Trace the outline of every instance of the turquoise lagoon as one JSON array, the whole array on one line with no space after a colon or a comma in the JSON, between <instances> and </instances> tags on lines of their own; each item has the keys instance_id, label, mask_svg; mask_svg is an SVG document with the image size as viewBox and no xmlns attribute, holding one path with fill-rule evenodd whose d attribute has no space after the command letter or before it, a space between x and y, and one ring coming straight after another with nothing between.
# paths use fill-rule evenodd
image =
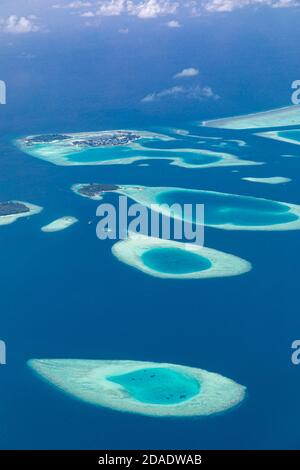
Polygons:
<instances>
[{"instance_id":1,"label":"turquoise lagoon","mask_svg":"<svg viewBox=\"0 0 300 470\"><path fill-rule=\"evenodd\" d=\"M127 239L118 242L113 245L112 250L113 255L120 261L143 272L148 275L164 279L204 279L235 276L249 272L251 269L251 263L234 255L210 248L198 245L195 243L186 243L152 237L130 232Z\"/></svg>"},{"instance_id":2,"label":"turquoise lagoon","mask_svg":"<svg viewBox=\"0 0 300 470\"><path fill-rule=\"evenodd\" d=\"M278 137L285 140L286 141L290 141L299 145L300 145L300 129L293 129L295 130L278 131Z\"/></svg>"},{"instance_id":3,"label":"turquoise lagoon","mask_svg":"<svg viewBox=\"0 0 300 470\"><path fill-rule=\"evenodd\" d=\"M211 268L212 264L208 259L198 254L177 248L154 248L145 252L141 257L142 262L149 267L149 268L160 272L174 274L185 274L199 271L203 271Z\"/></svg>"},{"instance_id":4,"label":"turquoise lagoon","mask_svg":"<svg viewBox=\"0 0 300 470\"><path fill-rule=\"evenodd\" d=\"M200 385L198 381L192 377L171 369L161 368L150 368L146 369L142 369L116 376L107 377L108 380L120 385L135 399L144 403L150 403L164 405L181 403L197 395L200 391Z\"/></svg>"},{"instance_id":5,"label":"turquoise lagoon","mask_svg":"<svg viewBox=\"0 0 300 470\"><path fill-rule=\"evenodd\" d=\"M182 135L177 148L175 136L146 131L114 130L116 131L102 131L96 132L58 135L59 140L51 140L51 135L30 136L15 140L15 143L24 153L60 166L71 166L129 164L139 161L156 159L169 161L173 165L188 168L205 168L219 166L237 166L260 165L264 163L239 158L232 154L207 149L193 148L186 137ZM131 133L135 136L134 140L125 144L118 144L112 145L109 140L106 144L97 145L97 139L107 139L107 135L112 136L126 136ZM172 149L168 143L172 141ZM40 142L44 138L45 142Z\"/></svg>"},{"instance_id":6,"label":"turquoise lagoon","mask_svg":"<svg viewBox=\"0 0 300 470\"><path fill-rule=\"evenodd\" d=\"M232 380L219 374L196 368L176 364L120 360L51 359L33 359L28 362L29 367L42 378L62 391L81 401L94 405L113 409L117 411L123 411L157 417L182 417L207 416L226 411L236 406L242 402L246 394L246 388Z\"/></svg>"},{"instance_id":7,"label":"turquoise lagoon","mask_svg":"<svg viewBox=\"0 0 300 470\"><path fill-rule=\"evenodd\" d=\"M157 203L171 205L180 201L180 204L195 204L196 202L204 204L205 208L205 224L211 226L223 228L230 226L232 228L236 227L245 229L249 228L282 227L292 223L296 223L298 229L300 229L300 205L297 214L291 211L289 206L273 201L246 196L229 195L205 191L200 192L193 190L170 190L159 194L157 198Z\"/></svg>"},{"instance_id":8,"label":"turquoise lagoon","mask_svg":"<svg viewBox=\"0 0 300 470\"><path fill-rule=\"evenodd\" d=\"M203 122L203 126L236 130L250 129L269 128L300 125L300 106L298 105L288 106L288 107L272 109L272 110L251 114L206 121Z\"/></svg>"},{"instance_id":9,"label":"turquoise lagoon","mask_svg":"<svg viewBox=\"0 0 300 470\"><path fill-rule=\"evenodd\" d=\"M268 132L258 133L257 135L268 138L297 145L300 145L300 129L289 129L291 130L272 131Z\"/></svg>"},{"instance_id":10,"label":"turquoise lagoon","mask_svg":"<svg viewBox=\"0 0 300 470\"><path fill-rule=\"evenodd\" d=\"M211 191L207 191L192 189L161 187L154 187L123 185L119 185L115 191L126 196L147 207L156 210L165 215L174 217L176 219L183 219L182 208L184 204L190 204L194 206L197 204L204 204L205 210L204 222L206 226L230 230L300 230L300 205L270 200L263 198L230 194ZM72 188L75 193L80 194L80 189L89 186L88 184L77 184ZM185 215L185 220L189 222L197 222L193 217L191 219ZM97 197L101 198L104 193L100 191ZM175 204L180 204L180 207L176 206L170 208ZM96 199L97 195L92 198Z\"/></svg>"}]
</instances>

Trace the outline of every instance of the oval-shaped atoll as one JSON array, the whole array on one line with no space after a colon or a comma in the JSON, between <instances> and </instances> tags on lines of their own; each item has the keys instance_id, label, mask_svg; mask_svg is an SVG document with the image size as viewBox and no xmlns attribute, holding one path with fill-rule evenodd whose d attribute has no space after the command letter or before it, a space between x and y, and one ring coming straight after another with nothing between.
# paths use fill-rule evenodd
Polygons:
<instances>
[{"instance_id":1,"label":"oval-shaped atoll","mask_svg":"<svg viewBox=\"0 0 300 470\"><path fill-rule=\"evenodd\" d=\"M48 233L60 231L64 230L70 227L79 221L78 220L77 218L72 216L65 216L60 218L59 218L46 225L41 228L41 231Z\"/></svg>"},{"instance_id":2,"label":"oval-shaped atoll","mask_svg":"<svg viewBox=\"0 0 300 470\"><path fill-rule=\"evenodd\" d=\"M221 375L196 368L173 364L135 361L60 359L33 359L27 363L33 370L43 378L63 391L82 401L98 406L110 408L118 411L136 413L156 417L183 417L206 416L227 411L241 403L246 393L245 387Z\"/></svg>"},{"instance_id":3,"label":"oval-shaped atoll","mask_svg":"<svg viewBox=\"0 0 300 470\"><path fill-rule=\"evenodd\" d=\"M137 159L134 153L135 145L138 141L141 145L149 140L152 141L159 141L174 140L172 137L156 133L145 131L123 130L112 130L110 131L87 132L81 133L53 134L35 135L17 139L14 142L16 146L26 153L30 155L57 165L67 166L72 165L95 165L119 163L130 163Z\"/></svg>"},{"instance_id":4,"label":"oval-shaped atoll","mask_svg":"<svg viewBox=\"0 0 300 470\"><path fill-rule=\"evenodd\" d=\"M267 184L275 185L278 184L282 184L287 183L292 181L291 179L286 177L277 176L275 177L243 177L242 180L250 182L260 183Z\"/></svg>"},{"instance_id":5,"label":"oval-shaped atoll","mask_svg":"<svg viewBox=\"0 0 300 470\"><path fill-rule=\"evenodd\" d=\"M300 145L300 129L286 129L288 130L274 131L258 133L256 135L267 138L272 139L279 141L286 142L291 144Z\"/></svg>"},{"instance_id":6,"label":"oval-shaped atoll","mask_svg":"<svg viewBox=\"0 0 300 470\"><path fill-rule=\"evenodd\" d=\"M263 163L239 159L236 155L195 148L169 148L165 145L160 144L161 148L159 146L153 147L150 143L172 141L177 140L170 135L166 135L147 131L116 130L71 134L55 134L31 136L15 140L15 144L24 152L30 155L47 161L57 165L97 165L130 164L138 161L149 160L168 160L173 165L189 168L205 168L219 166L233 166L259 165Z\"/></svg>"},{"instance_id":7,"label":"oval-shaped atoll","mask_svg":"<svg viewBox=\"0 0 300 470\"><path fill-rule=\"evenodd\" d=\"M27 202L17 201L5 201L0 203L0 225L7 225L15 222L19 218L31 216L41 212L43 208L39 206L31 204Z\"/></svg>"},{"instance_id":8,"label":"oval-shaped atoll","mask_svg":"<svg viewBox=\"0 0 300 470\"><path fill-rule=\"evenodd\" d=\"M268 128L288 126L299 125L300 123L300 105L287 106L289 107L278 108L266 111L251 114L219 119L206 121L202 123L204 126L217 128L234 129L247 129Z\"/></svg>"},{"instance_id":9,"label":"oval-shaped atoll","mask_svg":"<svg viewBox=\"0 0 300 470\"><path fill-rule=\"evenodd\" d=\"M203 279L241 275L251 270L251 264L248 262L236 256L195 244L161 239L138 234L134 233L130 233L127 240L123 240L116 243L112 248L112 252L120 261L141 271L147 274L155 277L171 279Z\"/></svg>"},{"instance_id":10,"label":"oval-shaped atoll","mask_svg":"<svg viewBox=\"0 0 300 470\"><path fill-rule=\"evenodd\" d=\"M226 230L246 230L269 231L300 230L300 205L293 204L261 198L209 191L171 187L153 187L126 185L112 185L114 191L127 196L140 204L169 217L189 222L196 223L195 217L183 212L184 204L194 208L196 204L204 204L204 225ZM104 193L112 190L106 189L106 185L96 184L77 184L71 188L77 194L94 199L102 198Z\"/></svg>"}]
</instances>

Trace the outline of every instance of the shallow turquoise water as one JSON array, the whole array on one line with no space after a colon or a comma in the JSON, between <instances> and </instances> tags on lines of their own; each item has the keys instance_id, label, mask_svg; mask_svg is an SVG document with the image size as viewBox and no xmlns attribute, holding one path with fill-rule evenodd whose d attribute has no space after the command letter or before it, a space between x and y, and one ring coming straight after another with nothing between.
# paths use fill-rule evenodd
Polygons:
<instances>
[{"instance_id":1,"label":"shallow turquoise water","mask_svg":"<svg viewBox=\"0 0 300 470\"><path fill-rule=\"evenodd\" d=\"M195 165L203 165L217 162L222 160L222 158L206 155L202 155L196 152L186 152L179 150L176 152L165 150L150 150L144 149L138 150L127 147L108 147L104 149L89 149L83 152L71 154L66 159L71 162L92 162L130 158L149 158L153 159L158 158L171 159L169 160L178 159L182 159L184 162Z\"/></svg>"},{"instance_id":2,"label":"shallow turquoise water","mask_svg":"<svg viewBox=\"0 0 300 470\"><path fill-rule=\"evenodd\" d=\"M69 154L66 158L67 161L72 162L82 162L80 163L99 162L109 160L117 160L123 158L128 158L132 156L132 152L130 147L125 146L123 147L117 147L95 148L90 148L86 150L77 153Z\"/></svg>"},{"instance_id":3,"label":"shallow turquoise water","mask_svg":"<svg viewBox=\"0 0 300 470\"><path fill-rule=\"evenodd\" d=\"M222 158L220 157L206 155L196 154L191 153L184 156L182 157L185 163L195 165L201 165L210 164L222 161Z\"/></svg>"},{"instance_id":4,"label":"shallow turquoise water","mask_svg":"<svg viewBox=\"0 0 300 470\"><path fill-rule=\"evenodd\" d=\"M212 265L210 261L203 257L185 250L177 248L155 248L145 252L141 258L145 265L150 268L160 272L174 274L184 274L199 271L203 271L209 269Z\"/></svg>"},{"instance_id":5,"label":"shallow turquoise water","mask_svg":"<svg viewBox=\"0 0 300 470\"><path fill-rule=\"evenodd\" d=\"M278 132L278 136L282 138L288 139L292 139L298 142L300 142L300 129L294 129L296 130L292 130L282 131Z\"/></svg>"},{"instance_id":6,"label":"shallow turquoise water","mask_svg":"<svg viewBox=\"0 0 300 470\"><path fill-rule=\"evenodd\" d=\"M200 386L197 380L184 374L165 368L151 368L147 369L143 369L121 375L108 377L107 379L124 387L133 398L144 403L161 404L161 405L176 404L187 400L198 394L200 390Z\"/></svg>"},{"instance_id":7,"label":"shallow turquoise water","mask_svg":"<svg viewBox=\"0 0 300 470\"><path fill-rule=\"evenodd\" d=\"M22 150L29 153L33 156L51 161L57 159L61 160L62 162L66 161L72 163L95 163L105 161L110 161L131 158L149 158L153 159L158 158L171 159L181 159L188 164L199 165L204 165L221 161L221 157L207 155L194 152L187 152L183 149L178 149L178 151L173 151L163 146L164 142L157 142L153 141L157 146L161 145L161 148L152 149L147 147L139 149L133 148L130 146L117 146L98 148L88 148L79 152L75 151L70 146L66 146L53 144L36 144L31 147L24 146ZM48 153L47 157L42 156L45 151ZM141 145L144 145L144 141L140 141Z\"/></svg>"},{"instance_id":8,"label":"shallow turquoise water","mask_svg":"<svg viewBox=\"0 0 300 470\"><path fill-rule=\"evenodd\" d=\"M288 223L297 220L297 216L289 212L289 208L286 206L277 202L257 199L252 197L229 195L213 194L205 191L201 192L186 190L170 190L157 195L156 200L159 203L166 203L170 205L175 203L186 204L205 204L205 224L222 225L228 223L235 225L252 226L259 226Z\"/></svg>"}]
</instances>

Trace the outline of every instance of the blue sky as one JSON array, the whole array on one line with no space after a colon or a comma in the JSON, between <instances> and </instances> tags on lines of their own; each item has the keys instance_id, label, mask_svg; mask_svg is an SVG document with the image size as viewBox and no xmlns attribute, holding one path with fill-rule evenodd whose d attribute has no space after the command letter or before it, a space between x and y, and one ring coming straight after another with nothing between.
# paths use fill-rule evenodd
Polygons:
<instances>
[{"instance_id":1,"label":"blue sky","mask_svg":"<svg viewBox=\"0 0 300 470\"><path fill-rule=\"evenodd\" d=\"M112 0L108 1L94 0L17 0L2 0L0 11L0 79L7 83L7 106L1 108L1 128L18 128L18 132L23 132L25 123L29 132L49 128L49 121L57 131L68 119L68 127L73 130L84 115L86 128L97 129L100 123L108 126L118 118L121 126L126 126L130 114L134 122L156 123L160 121L216 118L230 114L259 111L268 108L290 104L291 83L300 77L298 45L300 41L299 17L300 9L289 0L213 0L173 2L158 0Z\"/></svg>"},{"instance_id":2,"label":"blue sky","mask_svg":"<svg viewBox=\"0 0 300 470\"><path fill-rule=\"evenodd\" d=\"M164 0L6 0L2 0L0 12L1 32L9 34L29 34L41 32L48 32L62 24L67 24L71 26L86 28L91 27L100 27L102 23L112 18L122 18L124 25L118 32L126 34L128 30L127 22L133 18L139 21L147 22L157 20L166 27L173 29L184 27L189 20L212 15L229 14L235 11L245 9L299 9L299 0L180 0L176 1Z\"/></svg>"}]
</instances>

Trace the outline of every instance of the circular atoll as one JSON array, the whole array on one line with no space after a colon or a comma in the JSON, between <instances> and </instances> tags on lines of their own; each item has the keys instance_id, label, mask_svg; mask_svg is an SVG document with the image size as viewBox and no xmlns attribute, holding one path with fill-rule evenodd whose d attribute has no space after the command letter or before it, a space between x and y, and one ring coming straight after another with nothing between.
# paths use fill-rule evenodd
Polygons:
<instances>
[{"instance_id":1,"label":"circular atoll","mask_svg":"<svg viewBox=\"0 0 300 470\"><path fill-rule=\"evenodd\" d=\"M186 243L170 240L166 240L133 233L135 234L130 233L127 240L123 240L116 243L112 248L112 252L117 259L126 264L154 277L173 279L202 279L233 276L239 275L247 272L251 270L251 264L248 262L236 256L209 248L200 246L195 243Z\"/></svg>"},{"instance_id":2,"label":"circular atoll","mask_svg":"<svg viewBox=\"0 0 300 470\"><path fill-rule=\"evenodd\" d=\"M28 362L29 366L44 379L64 392L82 401L98 406L110 408L118 411L136 413L156 417L183 417L206 416L227 411L241 403L246 393L246 388L230 379L219 374L192 367L165 363L144 362L136 361L61 359L33 359Z\"/></svg>"}]
</instances>

